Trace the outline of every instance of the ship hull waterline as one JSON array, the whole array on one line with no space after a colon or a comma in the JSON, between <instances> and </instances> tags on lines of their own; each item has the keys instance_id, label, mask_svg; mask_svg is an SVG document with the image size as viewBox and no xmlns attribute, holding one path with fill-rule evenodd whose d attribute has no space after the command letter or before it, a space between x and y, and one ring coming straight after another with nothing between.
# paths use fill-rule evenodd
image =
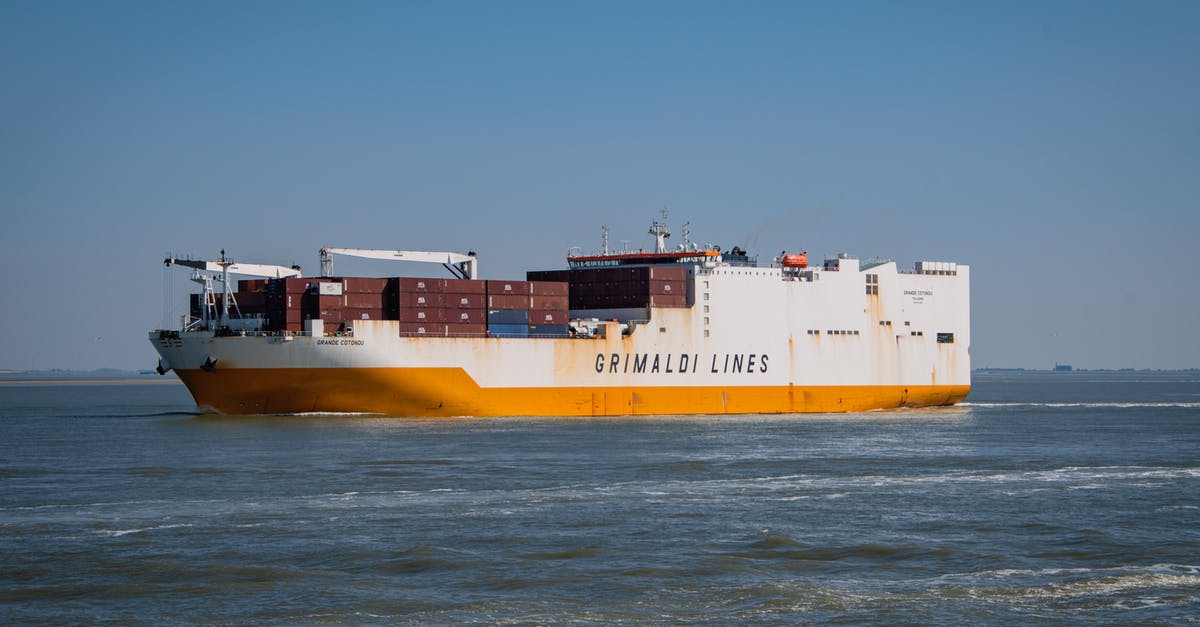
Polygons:
<instances>
[{"instance_id":1,"label":"ship hull waterline","mask_svg":"<svg viewBox=\"0 0 1200 627\"><path fill-rule=\"evenodd\" d=\"M184 369L176 370L202 412L231 415L333 414L375 414L400 417L585 416L824 413L854 412L905 407L926 407L954 405L967 397L970 385L839 385L817 386L789 385L731 386L609 386L482 388L462 368L340 368L290 368Z\"/></svg>"}]
</instances>

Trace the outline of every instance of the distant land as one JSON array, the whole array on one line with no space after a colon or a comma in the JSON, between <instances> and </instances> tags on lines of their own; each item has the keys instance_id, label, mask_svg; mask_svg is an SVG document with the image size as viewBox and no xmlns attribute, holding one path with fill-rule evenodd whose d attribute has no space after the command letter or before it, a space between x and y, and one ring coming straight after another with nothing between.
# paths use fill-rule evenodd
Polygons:
<instances>
[{"instance_id":1,"label":"distant land","mask_svg":"<svg viewBox=\"0 0 1200 627\"><path fill-rule=\"evenodd\" d=\"M125 370L110 368L102 368L93 370L50 369L46 370L22 370L0 369L0 381L33 381L56 380L114 380L175 378L173 371L161 377L153 370Z\"/></svg>"}]
</instances>

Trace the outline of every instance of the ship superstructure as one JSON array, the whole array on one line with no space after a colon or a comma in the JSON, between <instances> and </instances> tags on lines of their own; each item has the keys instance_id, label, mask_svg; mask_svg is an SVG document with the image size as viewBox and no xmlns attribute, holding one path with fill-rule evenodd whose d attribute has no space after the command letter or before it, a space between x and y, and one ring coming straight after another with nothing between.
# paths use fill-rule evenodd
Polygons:
<instances>
[{"instance_id":1,"label":"ship superstructure","mask_svg":"<svg viewBox=\"0 0 1200 627\"><path fill-rule=\"evenodd\" d=\"M414 258L448 264L459 278L286 277L240 281L236 297L241 316L209 312L211 300L223 308L233 297L195 299L192 313L180 329L153 331L149 337L161 356L159 368L176 370L202 410L229 414L368 413L403 416L606 415L827 412L954 404L966 396L970 389L969 267L949 262L922 261L903 271L892 261L864 263L844 254L810 267L806 254L782 254L761 268L746 252L685 243L671 251L664 217L652 227L654 251L608 250L568 256L568 269L529 272L524 281L478 281L474 254L370 251L369 258ZM362 254L360 249L326 249L323 254Z\"/></svg>"}]
</instances>

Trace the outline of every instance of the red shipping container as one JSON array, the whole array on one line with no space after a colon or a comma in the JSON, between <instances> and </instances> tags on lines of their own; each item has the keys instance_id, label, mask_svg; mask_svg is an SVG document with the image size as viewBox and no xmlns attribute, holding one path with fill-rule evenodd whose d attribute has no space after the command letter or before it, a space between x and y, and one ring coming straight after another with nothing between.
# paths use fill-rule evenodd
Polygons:
<instances>
[{"instance_id":1,"label":"red shipping container","mask_svg":"<svg viewBox=\"0 0 1200 627\"><path fill-rule=\"evenodd\" d=\"M531 283L528 281L511 281L489 280L486 286L488 296L497 295L527 295L531 294Z\"/></svg>"},{"instance_id":2,"label":"red shipping container","mask_svg":"<svg viewBox=\"0 0 1200 627\"><path fill-rule=\"evenodd\" d=\"M400 293L431 292L442 293L444 290L445 279L440 279L401 277L397 279L397 288Z\"/></svg>"},{"instance_id":3,"label":"red shipping container","mask_svg":"<svg viewBox=\"0 0 1200 627\"><path fill-rule=\"evenodd\" d=\"M448 323L459 324L486 324L486 310L480 309L442 309L442 320Z\"/></svg>"},{"instance_id":4,"label":"red shipping container","mask_svg":"<svg viewBox=\"0 0 1200 627\"><path fill-rule=\"evenodd\" d=\"M568 307L568 297L564 295L562 296L539 296L535 295L531 297L531 309L548 310L566 310Z\"/></svg>"},{"instance_id":5,"label":"red shipping container","mask_svg":"<svg viewBox=\"0 0 1200 627\"><path fill-rule=\"evenodd\" d=\"M397 295L397 300L401 309L406 308L428 308L441 307L444 295L440 293L420 292L416 293L408 292L403 292Z\"/></svg>"},{"instance_id":6,"label":"red shipping container","mask_svg":"<svg viewBox=\"0 0 1200 627\"><path fill-rule=\"evenodd\" d=\"M568 324L568 312L565 310L535 310L530 312L529 317L529 324L534 325L543 325L547 324L556 325Z\"/></svg>"},{"instance_id":7,"label":"red shipping container","mask_svg":"<svg viewBox=\"0 0 1200 627\"><path fill-rule=\"evenodd\" d=\"M443 322L443 310L439 309L416 309L410 308L408 309L401 309L399 313L399 320L403 322Z\"/></svg>"},{"instance_id":8,"label":"red shipping container","mask_svg":"<svg viewBox=\"0 0 1200 627\"><path fill-rule=\"evenodd\" d=\"M342 314L341 318L343 321L358 320L385 320L383 308L348 308L342 310Z\"/></svg>"},{"instance_id":9,"label":"red shipping container","mask_svg":"<svg viewBox=\"0 0 1200 627\"><path fill-rule=\"evenodd\" d=\"M415 335L446 336L446 325L439 323L400 323L398 332L402 335Z\"/></svg>"},{"instance_id":10,"label":"red shipping container","mask_svg":"<svg viewBox=\"0 0 1200 627\"><path fill-rule=\"evenodd\" d=\"M483 337L486 333L486 324L446 324L447 335L451 337Z\"/></svg>"},{"instance_id":11,"label":"red shipping container","mask_svg":"<svg viewBox=\"0 0 1200 627\"><path fill-rule=\"evenodd\" d=\"M686 283L682 281L651 280L648 286L648 293L652 295L682 295L686 296Z\"/></svg>"},{"instance_id":12,"label":"red shipping container","mask_svg":"<svg viewBox=\"0 0 1200 627\"><path fill-rule=\"evenodd\" d=\"M385 306L385 296L382 292L374 293L356 293L352 292L345 295L345 306L348 308L358 308L381 309Z\"/></svg>"},{"instance_id":13,"label":"red shipping container","mask_svg":"<svg viewBox=\"0 0 1200 627\"><path fill-rule=\"evenodd\" d=\"M648 278L652 280L671 280L684 281L687 277L687 268L680 266L657 266L649 268L649 274Z\"/></svg>"},{"instance_id":14,"label":"red shipping container","mask_svg":"<svg viewBox=\"0 0 1200 627\"><path fill-rule=\"evenodd\" d=\"M486 303L484 294L447 293L442 295L441 300L442 306L446 308L465 309L483 309Z\"/></svg>"},{"instance_id":15,"label":"red shipping container","mask_svg":"<svg viewBox=\"0 0 1200 627\"><path fill-rule=\"evenodd\" d=\"M531 294L535 296L566 296L568 293L568 283L559 281L530 281L531 290Z\"/></svg>"},{"instance_id":16,"label":"red shipping container","mask_svg":"<svg viewBox=\"0 0 1200 627\"><path fill-rule=\"evenodd\" d=\"M237 290L239 293L246 292L265 292L267 288L267 279L259 279L257 280L239 280L237 284Z\"/></svg>"},{"instance_id":17,"label":"red shipping container","mask_svg":"<svg viewBox=\"0 0 1200 627\"><path fill-rule=\"evenodd\" d=\"M446 293L461 294L477 294L482 295L486 293L486 282L483 280L459 279L448 279L444 281L444 290Z\"/></svg>"},{"instance_id":18,"label":"red shipping container","mask_svg":"<svg viewBox=\"0 0 1200 627\"><path fill-rule=\"evenodd\" d=\"M373 278L351 277L343 279L345 293L370 294L379 294L385 291L389 284L389 279L383 278Z\"/></svg>"},{"instance_id":19,"label":"red shipping container","mask_svg":"<svg viewBox=\"0 0 1200 627\"><path fill-rule=\"evenodd\" d=\"M487 309L529 309L531 304L531 297L527 295L522 296L514 295L494 295L488 294Z\"/></svg>"}]
</instances>

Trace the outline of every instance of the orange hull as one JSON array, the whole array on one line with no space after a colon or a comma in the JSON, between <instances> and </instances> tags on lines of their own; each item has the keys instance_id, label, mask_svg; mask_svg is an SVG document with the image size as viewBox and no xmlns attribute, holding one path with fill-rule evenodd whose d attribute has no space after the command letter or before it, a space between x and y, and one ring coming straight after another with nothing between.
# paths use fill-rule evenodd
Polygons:
<instances>
[{"instance_id":1,"label":"orange hull","mask_svg":"<svg viewBox=\"0 0 1200 627\"><path fill-rule=\"evenodd\" d=\"M279 369L218 369L212 373L196 369L176 371L202 410L225 414L369 413L399 416L578 416L846 412L888 408L951 405L967 397L970 385L926 386L823 386L593 387L482 388L460 368L341 368L307 369L283 368Z\"/></svg>"}]
</instances>

